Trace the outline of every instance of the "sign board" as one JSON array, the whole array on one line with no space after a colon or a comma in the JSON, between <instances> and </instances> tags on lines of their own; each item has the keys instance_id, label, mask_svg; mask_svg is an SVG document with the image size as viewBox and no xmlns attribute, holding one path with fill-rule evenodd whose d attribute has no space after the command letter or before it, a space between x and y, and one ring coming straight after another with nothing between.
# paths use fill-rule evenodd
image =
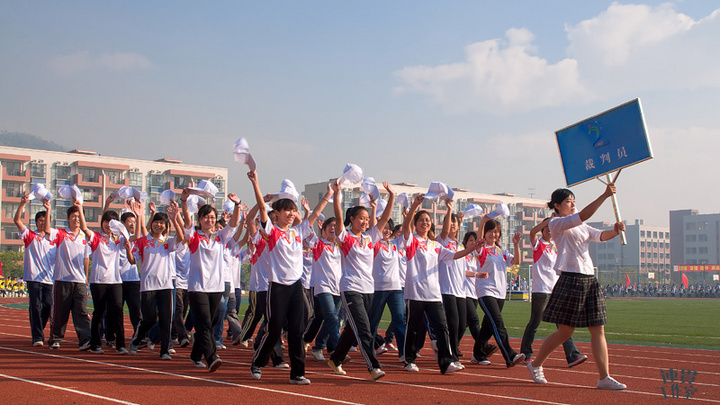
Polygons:
<instances>
[{"instance_id":1,"label":"sign board","mask_svg":"<svg viewBox=\"0 0 720 405\"><path fill-rule=\"evenodd\" d=\"M636 99L555 132L567 185L569 187L641 162L652 158L653 154L647 132L640 100Z\"/></svg>"},{"instance_id":2,"label":"sign board","mask_svg":"<svg viewBox=\"0 0 720 405\"><path fill-rule=\"evenodd\" d=\"M709 271L711 272L720 271L720 265L715 264L711 265L680 265L674 266L675 271L687 272L702 271Z\"/></svg>"}]
</instances>

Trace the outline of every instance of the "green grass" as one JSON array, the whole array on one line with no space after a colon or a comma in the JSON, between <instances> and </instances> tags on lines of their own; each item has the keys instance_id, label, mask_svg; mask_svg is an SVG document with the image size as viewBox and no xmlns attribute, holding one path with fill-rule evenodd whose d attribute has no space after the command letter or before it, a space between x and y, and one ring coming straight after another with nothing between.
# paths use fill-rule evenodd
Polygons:
<instances>
[{"instance_id":1,"label":"green grass","mask_svg":"<svg viewBox=\"0 0 720 405\"><path fill-rule=\"evenodd\" d=\"M704 348L716 350L720 350L720 299L611 299L607 301L608 315L608 322L606 326L606 339L611 343ZM503 311L504 322L510 336L520 338L529 319L530 311L530 303L521 301L506 301ZM555 325L542 322L535 338L544 338L554 331ZM580 341L590 341L590 335L586 328L580 328L575 331L574 338ZM386 309L380 328L384 328L389 324L390 314ZM244 315L248 298L244 298L241 306L240 319ZM27 308L27 303L6 305L5 306ZM89 311L92 312L92 304L89 300Z\"/></svg>"}]
</instances>

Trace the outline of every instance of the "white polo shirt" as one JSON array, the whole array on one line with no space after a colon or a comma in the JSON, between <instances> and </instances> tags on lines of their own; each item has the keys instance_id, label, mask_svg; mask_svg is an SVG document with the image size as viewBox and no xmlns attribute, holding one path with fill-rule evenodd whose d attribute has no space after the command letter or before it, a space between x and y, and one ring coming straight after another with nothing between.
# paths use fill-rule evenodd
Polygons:
<instances>
[{"instance_id":1,"label":"white polo shirt","mask_svg":"<svg viewBox=\"0 0 720 405\"><path fill-rule=\"evenodd\" d=\"M313 263L312 267L313 271L312 279L314 290L314 295L318 295L322 293L327 293L336 296L340 296L340 280L342 276L342 263L340 245L336 242L331 242L323 238L313 239L312 251L313 257Z\"/></svg>"},{"instance_id":2,"label":"white polo shirt","mask_svg":"<svg viewBox=\"0 0 720 405\"><path fill-rule=\"evenodd\" d=\"M61 281L81 283L86 283L86 276L84 268L84 259L89 257L90 253L90 249L85 235L81 230L77 236L68 229L53 229L50 236L51 239L57 247L56 262L53 276L55 281Z\"/></svg>"},{"instance_id":3,"label":"white polo shirt","mask_svg":"<svg viewBox=\"0 0 720 405\"><path fill-rule=\"evenodd\" d=\"M225 246L233 236L236 229L228 225L219 232L208 235L199 230L197 232L194 227L185 228L185 235L188 241L188 246L191 256L188 280L188 291L195 292L203 292L208 293L225 291L225 287L222 274L223 270L223 254Z\"/></svg>"},{"instance_id":4,"label":"white polo shirt","mask_svg":"<svg viewBox=\"0 0 720 405\"><path fill-rule=\"evenodd\" d=\"M374 244L374 254L373 269L374 291L392 291L401 290L402 286L400 276L400 257L397 245L391 241L387 242L380 240Z\"/></svg>"},{"instance_id":5,"label":"white polo shirt","mask_svg":"<svg viewBox=\"0 0 720 405\"><path fill-rule=\"evenodd\" d=\"M125 250L123 244L124 238L113 235L108 235L101 232L97 232L89 231L89 245L92 253L89 284L122 284L122 279L120 273L120 249Z\"/></svg>"},{"instance_id":6,"label":"white polo shirt","mask_svg":"<svg viewBox=\"0 0 720 405\"><path fill-rule=\"evenodd\" d=\"M340 288L342 292L354 292L366 294L371 294L374 292L373 269L374 243L382 238L382 235L375 225L368 233L364 233L359 236L354 235L343 228L337 238L340 243L342 255L342 266L343 272L340 283Z\"/></svg>"},{"instance_id":7,"label":"white polo shirt","mask_svg":"<svg viewBox=\"0 0 720 405\"><path fill-rule=\"evenodd\" d=\"M557 246L558 254L554 269L559 274L562 272L571 272L589 275L594 275L594 267L588 249L590 241L600 242L602 231L585 224L577 213L572 215L564 217L555 217L551 219L548 225L552 236Z\"/></svg>"},{"instance_id":8,"label":"white polo shirt","mask_svg":"<svg viewBox=\"0 0 720 405\"><path fill-rule=\"evenodd\" d=\"M23 280L37 282L44 284L53 284L53 275L57 251L55 241L50 239L50 236L44 237L37 232L32 231L29 227L25 227L25 230L20 234L20 238L23 240L25 248L23 265L24 269Z\"/></svg>"},{"instance_id":9,"label":"white polo shirt","mask_svg":"<svg viewBox=\"0 0 720 405\"><path fill-rule=\"evenodd\" d=\"M439 262L439 277L441 294L450 295L457 297L464 298L465 294L463 287L465 277L464 270L464 257L449 263ZM437 240L442 246L454 252L461 250L459 247L457 242L448 237L444 239L438 236Z\"/></svg>"},{"instance_id":10,"label":"white polo shirt","mask_svg":"<svg viewBox=\"0 0 720 405\"><path fill-rule=\"evenodd\" d=\"M478 254L478 267L477 272L487 272L489 277L485 279L479 278L476 279L476 292L478 298L488 296L500 299L505 299L507 290L507 269L511 264L514 256L510 254L504 249L498 247L485 244Z\"/></svg>"},{"instance_id":11,"label":"white polo shirt","mask_svg":"<svg viewBox=\"0 0 720 405\"><path fill-rule=\"evenodd\" d=\"M251 264L251 273L248 290L257 292L268 291L269 287L268 276L268 270L270 265L268 260L266 235L264 236L258 232L252 236L252 240L255 247L255 250L250 260Z\"/></svg>"},{"instance_id":12,"label":"white polo shirt","mask_svg":"<svg viewBox=\"0 0 720 405\"><path fill-rule=\"evenodd\" d=\"M191 259L191 255L188 247L186 243L182 243L175 252L175 287L178 289L182 289L187 290L188 286L189 268Z\"/></svg>"},{"instance_id":13,"label":"white polo shirt","mask_svg":"<svg viewBox=\"0 0 720 405\"><path fill-rule=\"evenodd\" d=\"M303 269L303 251L302 240L306 239L312 231L307 220L305 220L296 226L290 228L286 231L281 229L269 221L266 222L264 231L267 236L267 246L270 266L269 273L269 281L284 285L291 285L296 282L302 277Z\"/></svg>"},{"instance_id":14,"label":"white polo shirt","mask_svg":"<svg viewBox=\"0 0 720 405\"><path fill-rule=\"evenodd\" d=\"M162 236L156 240L150 233L148 235L140 238L135 242L135 246L132 253L139 264L141 283L140 291L153 291L169 289L173 289L173 284L172 280L175 273L175 257L173 254L181 245L177 243L176 237L170 238L166 236Z\"/></svg>"},{"instance_id":15,"label":"white polo shirt","mask_svg":"<svg viewBox=\"0 0 720 405\"><path fill-rule=\"evenodd\" d=\"M442 246L439 242L427 239L422 239L419 235L415 234L405 241L405 246L407 261L407 272L406 276L404 298L412 300L430 302L442 302L442 299L439 282L439 270L438 263L441 262L449 263L453 261L455 252Z\"/></svg>"},{"instance_id":16,"label":"white polo shirt","mask_svg":"<svg viewBox=\"0 0 720 405\"><path fill-rule=\"evenodd\" d=\"M552 293L553 288L558 279L558 275L553 268L557 258L557 249L553 241L547 242L542 238L538 238L533 247L533 258L531 288L531 293L544 293L548 294Z\"/></svg>"}]
</instances>

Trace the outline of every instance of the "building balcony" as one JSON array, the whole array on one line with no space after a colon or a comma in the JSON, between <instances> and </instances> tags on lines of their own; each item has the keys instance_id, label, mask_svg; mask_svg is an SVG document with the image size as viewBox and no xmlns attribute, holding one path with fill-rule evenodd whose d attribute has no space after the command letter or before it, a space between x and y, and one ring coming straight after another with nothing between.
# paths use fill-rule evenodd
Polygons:
<instances>
[{"instance_id":1,"label":"building balcony","mask_svg":"<svg viewBox=\"0 0 720 405\"><path fill-rule=\"evenodd\" d=\"M31 177L30 174L30 170L26 169L21 171L12 171L8 172L8 168L2 166L2 177L3 181L30 182Z\"/></svg>"}]
</instances>

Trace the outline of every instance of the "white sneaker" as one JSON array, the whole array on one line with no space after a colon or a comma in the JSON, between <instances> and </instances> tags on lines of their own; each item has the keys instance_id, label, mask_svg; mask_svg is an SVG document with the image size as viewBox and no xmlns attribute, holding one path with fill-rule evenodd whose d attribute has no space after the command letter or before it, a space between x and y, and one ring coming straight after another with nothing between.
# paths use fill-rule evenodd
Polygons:
<instances>
[{"instance_id":1,"label":"white sneaker","mask_svg":"<svg viewBox=\"0 0 720 405\"><path fill-rule=\"evenodd\" d=\"M375 351L376 356L386 353L388 350L385 345L384 343L383 345L379 346Z\"/></svg>"},{"instance_id":2,"label":"white sneaker","mask_svg":"<svg viewBox=\"0 0 720 405\"><path fill-rule=\"evenodd\" d=\"M531 362L527 364L527 368L534 382L538 383L539 384L546 384L547 382L546 378L545 378L542 366L534 367L533 367Z\"/></svg>"},{"instance_id":3,"label":"white sneaker","mask_svg":"<svg viewBox=\"0 0 720 405\"><path fill-rule=\"evenodd\" d=\"M450 363L445 371L445 374L448 374L456 372L462 370L462 367L457 364L456 362L451 362L453 363Z\"/></svg>"},{"instance_id":4,"label":"white sneaker","mask_svg":"<svg viewBox=\"0 0 720 405\"><path fill-rule=\"evenodd\" d=\"M376 381L385 376L386 374L384 371L378 368L375 368L370 371L372 381Z\"/></svg>"},{"instance_id":5,"label":"white sneaker","mask_svg":"<svg viewBox=\"0 0 720 405\"><path fill-rule=\"evenodd\" d=\"M406 371L411 372L419 372L419 370L418 366L414 363L408 363L404 368Z\"/></svg>"},{"instance_id":6,"label":"white sneaker","mask_svg":"<svg viewBox=\"0 0 720 405\"><path fill-rule=\"evenodd\" d=\"M597 387L598 389L613 390L623 390L627 388L626 385L619 382L608 375L603 380L599 379Z\"/></svg>"},{"instance_id":7,"label":"white sneaker","mask_svg":"<svg viewBox=\"0 0 720 405\"><path fill-rule=\"evenodd\" d=\"M507 365L508 368L512 367L523 361L525 359L525 355L521 353L520 354L516 354L513 358L510 364Z\"/></svg>"},{"instance_id":8,"label":"white sneaker","mask_svg":"<svg viewBox=\"0 0 720 405\"><path fill-rule=\"evenodd\" d=\"M312 356L315 360L320 361L324 361L326 360L323 354L322 350L312 350L311 353Z\"/></svg>"},{"instance_id":9,"label":"white sneaker","mask_svg":"<svg viewBox=\"0 0 720 405\"><path fill-rule=\"evenodd\" d=\"M357 346L354 346L350 348L349 351L352 352L357 352L358 350Z\"/></svg>"},{"instance_id":10,"label":"white sneaker","mask_svg":"<svg viewBox=\"0 0 720 405\"><path fill-rule=\"evenodd\" d=\"M471 363L473 364L486 366L491 364L492 363L488 360L487 359L483 360L479 360L477 359L473 356L471 359Z\"/></svg>"},{"instance_id":11,"label":"white sneaker","mask_svg":"<svg viewBox=\"0 0 720 405\"><path fill-rule=\"evenodd\" d=\"M452 363L459 367L460 367L461 370L465 368L465 366L461 363L458 361Z\"/></svg>"},{"instance_id":12,"label":"white sneaker","mask_svg":"<svg viewBox=\"0 0 720 405\"><path fill-rule=\"evenodd\" d=\"M303 376L299 376L292 379L290 379L290 384L293 385L307 385L311 384L311 381Z\"/></svg>"}]
</instances>

